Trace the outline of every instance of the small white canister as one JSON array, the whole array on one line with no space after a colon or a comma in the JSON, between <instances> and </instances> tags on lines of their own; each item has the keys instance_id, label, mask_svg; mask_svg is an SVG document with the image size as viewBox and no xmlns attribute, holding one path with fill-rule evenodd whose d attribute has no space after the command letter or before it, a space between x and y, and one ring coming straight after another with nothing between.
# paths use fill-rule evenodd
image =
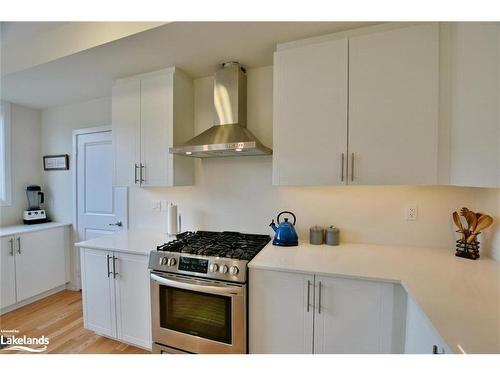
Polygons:
<instances>
[{"instance_id":1,"label":"small white canister","mask_svg":"<svg viewBox=\"0 0 500 375\"><path fill-rule=\"evenodd\" d=\"M326 244L331 246L335 246L339 245L339 229L331 225L326 230Z\"/></svg>"}]
</instances>

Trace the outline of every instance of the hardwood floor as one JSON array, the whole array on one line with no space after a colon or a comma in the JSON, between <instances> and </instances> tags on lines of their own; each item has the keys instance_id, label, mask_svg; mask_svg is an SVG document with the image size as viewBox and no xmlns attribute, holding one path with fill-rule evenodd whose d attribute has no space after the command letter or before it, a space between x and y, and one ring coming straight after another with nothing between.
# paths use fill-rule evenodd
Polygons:
<instances>
[{"instance_id":1,"label":"hardwood floor","mask_svg":"<svg viewBox=\"0 0 500 375\"><path fill-rule=\"evenodd\" d=\"M145 350L97 335L83 327L83 317L81 292L64 290L16 310L0 316L0 330L18 330L15 336L39 337L43 335L51 340L45 353L88 354L143 354L150 353ZM10 351L0 350L0 354L7 354L22 353L19 351Z\"/></svg>"}]
</instances>

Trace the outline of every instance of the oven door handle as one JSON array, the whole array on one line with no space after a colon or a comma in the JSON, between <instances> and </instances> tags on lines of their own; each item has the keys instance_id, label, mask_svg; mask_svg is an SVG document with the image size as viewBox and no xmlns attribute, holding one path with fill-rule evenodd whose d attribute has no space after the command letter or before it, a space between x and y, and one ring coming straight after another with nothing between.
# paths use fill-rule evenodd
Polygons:
<instances>
[{"instance_id":1,"label":"oven door handle","mask_svg":"<svg viewBox=\"0 0 500 375\"><path fill-rule=\"evenodd\" d=\"M243 288L236 286L227 286L207 285L208 283L197 281L193 281L185 279L182 279L182 281L166 276L160 276L154 273L151 273L150 276L151 279L159 284L172 287L206 293L233 297L243 295Z\"/></svg>"}]
</instances>

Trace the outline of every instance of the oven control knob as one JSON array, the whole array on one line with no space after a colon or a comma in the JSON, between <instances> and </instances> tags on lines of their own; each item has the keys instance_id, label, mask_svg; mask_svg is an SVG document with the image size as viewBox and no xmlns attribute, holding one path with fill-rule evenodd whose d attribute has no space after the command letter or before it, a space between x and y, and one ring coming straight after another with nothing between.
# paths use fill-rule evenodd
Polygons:
<instances>
[{"instance_id":1,"label":"oven control knob","mask_svg":"<svg viewBox=\"0 0 500 375\"><path fill-rule=\"evenodd\" d=\"M167 260L169 260L165 257L160 257L159 259L159 263L160 265L164 265L167 264Z\"/></svg>"},{"instance_id":2,"label":"oven control knob","mask_svg":"<svg viewBox=\"0 0 500 375\"><path fill-rule=\"evenodd\" d=\"M237 266L231 266L229 269L229 273L234 276L235 274L236 276L239 272L239 270Z\"/></svg>"},{"instance_id":3,"label":"oven control knob","mask_svg":"<svg viewBox=\"0 0 500 375\"><path fill-rule=\"evenodd\" d=\"M219 268L218 264L214 263L212 263L211 265L210 263L209 270L211 272L217 272Z\"/></svg>"},{"instance_id":4,"label":"oven control knob","mask_svg":"<svg viewBox=\"0 0 500 375\"><path fill-rule=\"evenodd\" d=\"M228 272L228 267L225 265L221 265L223 266L220 266L219 272L222 274L224 274Z\"/></svg>"},{"instance_id":5,"label":"oven control knob","mask_svg":"<svg viewBox=\"0 0 500 375\"><path fill-rule=\"evenodd\" d=\"M169 258L167 262L167 266L171 267L176 265L176 259L174 258Z\"/></svg>"}]
</instances>

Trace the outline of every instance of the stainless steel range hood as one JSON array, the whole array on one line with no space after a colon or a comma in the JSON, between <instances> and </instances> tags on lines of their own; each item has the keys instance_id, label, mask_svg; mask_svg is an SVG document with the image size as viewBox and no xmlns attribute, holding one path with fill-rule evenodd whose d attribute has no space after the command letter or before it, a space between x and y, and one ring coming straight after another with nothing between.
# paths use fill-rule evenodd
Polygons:
<instances>
[{"instance_id":1,"label":"stainless steel range hood","mask_svg":"<svg viewBox=\"0 0 500 375\"><path fill-rule=\"evenodd\" d=\"M198 135L182 145L169 148L170 153L201 158L235 156L243 156L266 155L272 154L272 150L263 145L246 127L246 70L236 62L229 62L223 64L220 70L216 71L214 86L214 103L215 111L214 126Z\"/></svg>"}]
</instances>

